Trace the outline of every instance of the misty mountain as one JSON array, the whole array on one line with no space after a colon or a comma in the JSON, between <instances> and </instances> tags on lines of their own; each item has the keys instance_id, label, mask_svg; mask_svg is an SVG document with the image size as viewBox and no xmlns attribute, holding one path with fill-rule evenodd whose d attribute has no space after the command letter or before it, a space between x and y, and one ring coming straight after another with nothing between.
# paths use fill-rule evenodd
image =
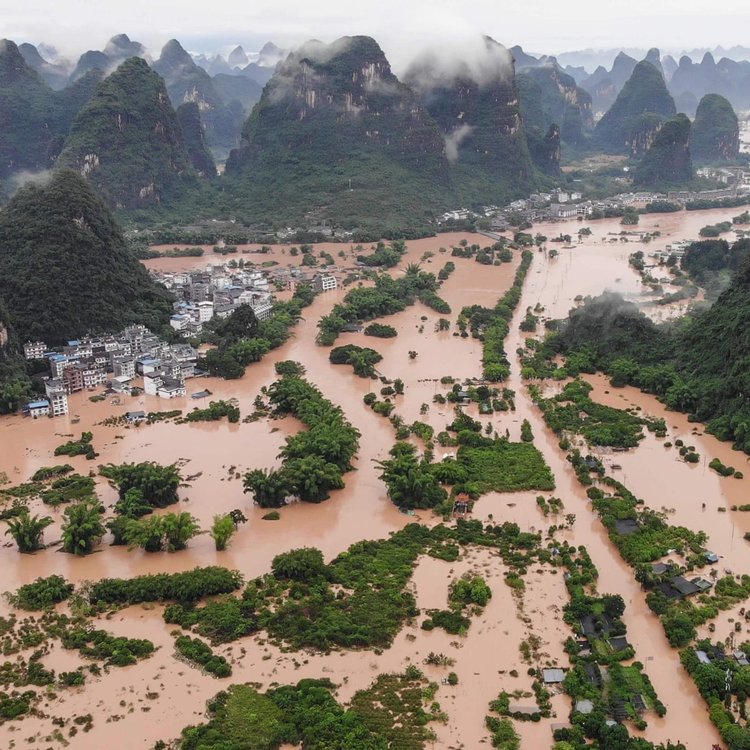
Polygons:
<instances>
[{"instance_id":1,"label":"misty mountain","mask_svg":"<svg viewBox=\"0 0 750 750\"><path fill-rule=\"evenodd\" d=\"M684 186L694 178L694 174L689 144L690 140L691 124L687 116L681 113L664 123L633 173L633 186L663 191Z\"/></svg>"},{"instance_id":2,"label":"misty mountain","mask_svg":"<svg viewBox=\"0 0 750 750\"><path fill-rule=\"evenodd\" d=\"M643 154L651 144L663 123L676 114L676 107L660 72L649 62L641 61L635 67L631 76L623 87L614 103L597 124L595 130L595 138L601 148L617 153L626 153L634 156Z\"/></svg>"},{"instance_id":3,"label":"misty mountain","mask_svg":"<svg viewBox=\"0 0 750 750\"><path fill-rule=\"evenodd\" d=\"M141 58L134 57L127 60L97 86L91 98L75 118L58 163L73 168L89 180L114 208L136 208L159 204L176 193L181 186L196 180L190 165L175 111L172 107L162 78Z\"/></svg>"},{"instance_id":4,"label":"misty mountain","mask_svg":"<svg viewBox=\"0 0 750 750\"><path fill-rule=\"evenodd\" d=\"M478 49L469 51L457 61L448 62L440 53L429 53L415 60L405 74L404 82L416 92L422 104L437 124L444 138L447 156L451 163L454 184L460 203L503 202L523 191L533 190L535 180L519 106L519 94L516 86L513 57L507 49L486 36Z\"/></svg>"},{"instance_id":5,"label":"misty mountain","mask_svg":"<svg viewBox=\"0 0 750 750\"><path fill-rule=\"evenodd\" d=\"M644 59L647 53L645 48L615 48L611 49L591 49L561 52L557 56L557 60L562 67L569 66L583 67L589 71L593 71L599 67L610 69L617 55L623 53L637 60ZM738 45L727 49L721 46L710 49L706 48L687 50L670 50L670 57L686 55L693 60L700 60L708 51L716 58L726 57L734 61L750 60L750 48ZM667 78L672 74L665 67L665 73Z\"/></svg>"},{"instance_id":6,"label":"misty mountain","mask_svg":"<svg viewBox=\"0 0 750 750\"><path fill-rule=\"evenodd\" d=\"M561 141L573 145L583 145L586 140L586 135L593 127L592 101L590 95L575 83L573 78L561 70L557 64L547 64L539 67L528 68L517 76L518 87L524 122L527 127L536 127L545 134L552 124L559 125Z\"/></svg>"},{"instance_id":7,"label":"misty mountain","mask_svg":"<svg viewBox=\"0 0 750 750\"><path fill-rule=\"evenodd\" d=\"M581 86L591 95L594 109L598 112L603 112L611 107L623 87L632 74L638 61L621 51L614 59L611 70L608 70L602 66L598 67L591 76L581 82Z\"/></svg>"},{"instance_id":8,"label":"misty mountain","mask_svg":"<svg viewBox=\"0 0 750 750\"><path fill-rule=\"evenodd\" d=\"M0 178L20 170L38 170L46 167L46 154L51 137L50 128L55 118L55 110L52 90L42 79L40 75L27 64L14 42L0 39L0 134Z\"/></svg>"},{"instance_id":9,"label":"misty mountain","mask_svg":"<svg viewBox=\"0 0 750 750\"><path fill-rule=\"evenodd\" d=\"M110 39L105 46L104 50L89 50L81 55L70 77L72 83L91 70L98 69L108 73L129 57L140 57L150 62L150 58L145 47L140 43L129 39L128 34L118 34Z\"/></svg>"},{"instance_id":10,"label":"misty mountain","mask_svg":"<svg viewBox=\"0 0 750 750\"><path fill-rule=\"evenodd\" d=\"M216 166L206 140L198 104L194 102L187 102L180 105L175 112L182 132L183 141L191 164L198 174L205 177L216 177Z\"/></svg>"},{"instance_id":11,"label":"misty mountain","mask_svg":"<svg viewBox=\"0 0 750 750\"><path fill-rule=\"evenodd\" d=\"M238 75L240 71L230 66L223 56L219 54L212 56L201 54L199 55L193 55L194 62L206 71L209 75L214 76L219 74Z\"/></svg>"},{"instance_id":12,"label":"misty mountain","mask_svg":"<svg viewBox=\"0 0 750 750\"><path fill-rule=\"evenodd\" d=\"M256 62L252 62L240 71L242 75L259 84L264 85L269 81L270 81L274 73L274 67L265 66Z\"/></svg>"},{"instance_id":13,"label":"misty mountain","mask_svg":"<svg viewBox=\"0 0 750 750\"><path fill-rule=\"evenodd\" d=\"M707 94L700 100L692 128L690 145L694 161L699 164L718 164L735 162L739 155L739 125L737 116L728 100L717 94Z\"/></svg>"},{"instance_id":14,"label":"misty mountain","mask_svg":"<svg viewBox=\"0 0 750 750\"><path fill-rule=\"evenodd\" d=\"M670 90L676 97L690 92L697 100L709 93L720 94L728 100L735 109L750 109L750 61L737 62L725 57L716 62L712 54L707 52L699 63L694 63L688 56L683 56L669 83Z\"/></svg>"},{"instance_id":15,"label":"misty mountain","mask_svg":"<svg viewBox=\"0 0 750 750\"><path fill-rule=\"evenodd\" d=\"M55 92L25 60L17 46L9 40L0 40L0 135L0 179L22 170L36 171L49 168L62 147L62 143L76 114L89 99L101 76L94 72L70 86Z\"/></svg>"},{"instance_id":16,"label":"misty mountain","mask_svg":"<svg viewBox=\"0 0 750 750\"><path fill-rule=\"evenodd\" d=\"M81 55L70 77L70 81L74 82L87 73L94 70L98 70L105 72L109 70L111 62L105 53L100 51L90 50Z\"/></svg>"},{"instance_id":17,"label":"misty mountain","mask_svg":"<svg viewBox=\"0 0 750 750\"><path fill-rule=\"evenodd\" d=\"M213 84L216 91L221 98L228 106L233 107L233 102L237 102L240 106L241 111L244 112L243 121L262 94L263 87L253 79L240 75L217 74L213 78Z\"/></svg>"},{"instance_id":18,"label":"misty mountain","mask_svg":"<svg viewBox=\"0 0 750 750\"><path fill-rule=\"evenodd\" d=\"M242 47L239 45L232 50L227 59L228 65L234 68L239 67L244 67L249 64L250 60Z\"/></svg>"},{"instance_id":19,"label":"misty mountain","mask_svg":"<svg viewBox=\"0 0 750 750\"><path fill-rule=\"evenodd\" d=\"M677 61L670 55L665 55L661 61L663 74L666 82L669 82L674 74L678 67Z\"/></svg>"},{"instance_id":20,"label":"misty mountain","mask_svg":"<svg viewBox=\"0 0 750 750\"><path fill-rule=\"evenodd\" d=\"M346 37L329 44L314 41L306 43L280 63L244 127L242 147L231 154L225 171L245 207L261 216L284 220L313 211L319 217L379 218L381 224L391 219L396 223L419 220L443 203L450 181L443 137L431 116L423 109L413 91L396 78L380 46L370 37Z\"/></svg>"},{"instance_id":21,"label":"misty mountain","mask_svg":"<svg viewBox=\"0 0 750 750\"><path fill-rule=\"evenodd\" d=\"M237 145L244 115L241 107L229 108L214 86L214 81L208 73L195 63L177 40L173 39L164 45L159 58L152 67L164 80L172 104L175 108L186 102L195 102L198 106L206 134L206 138L210 146L226 152Z\"/></svg>"},{"instance_id":22,"label":"misty mountain","mask_svg":"<svg viewBox=\"0 0 750 750\"><path fill-rule=\"evenodd\" d=\"M150 278L148 273L127 248L121 230L103 201L80 176L69 170L59 170L44 187L33 185L21 189L0 213L0 297L7 304L9 323L22 341L42 339L52 344L60 344L74 336L116 330L131 323L142 322L158 328L165 324L171 311L170 294Z\"/></svg>"},{"instance_id":23,"label":"misty mountain","mask_svg":"<svg viewBox=\"0 0 750 750\"><path fill-rule=\"evenodd\" d=\"M56 90L64 88L68 81L69 71L66 66L49 62L45 60L34 45L27 43L23 43L18 46L19 50L27 64L33 69L38 72L44 81L52 88Z\"/></svg>"}]
</instances>

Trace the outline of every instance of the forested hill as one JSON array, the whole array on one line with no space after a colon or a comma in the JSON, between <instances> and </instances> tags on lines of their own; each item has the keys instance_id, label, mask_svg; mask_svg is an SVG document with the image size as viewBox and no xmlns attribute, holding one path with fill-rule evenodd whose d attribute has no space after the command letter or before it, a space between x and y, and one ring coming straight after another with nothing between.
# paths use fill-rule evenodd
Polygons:
<instances>
[{"instance_id":1,"label":"forested hill","mask_svg":"<svg viewBox=\"0 0 750 750\"><path fill-rule=\"evenodd\" d=\"M688 185L694 177L693 168L689 144L692 125L686 115L680 113L666 122L655 136L653 142L636 168L633 177L634 186L664 191Z\"/></svg>"},{"instance_id":2,"label":"forested hill","mask_svg":"<svg viewBox=\"0 0 750 750\"><path fill-rule=\"evenodd\" d=\"M601 148L618 153L627 153L633 155L639 155L645 152L664 121L676 115L676 107L660 72L650 62L641 61L637 65L612 106L597 124L595 131L596 139Z\"/></svg>"},{"instance_id":3,"label":"forested hill","mask_svg":"<svg viewBox=\"0 0 750 750\"><path fill-rule=\"evenodd\" d=\"M735 161L739 155L739 124L737 116L728 100L717 94L707 94L700 100L692 130L690 145L693 158L699 164L719 164Z\"/></svg>"},{"instance_id":4,"label":"forested hill","mask_svg":"<svg viewBox=\"0 0 750 750\"><path fill-rule=\"evenodd\" d=\"M419 104L413 92L396 78L380 46L370 37L350 37L328 45L310 41L280 63L243 129L243 146L232 153L226 170L241 201L260 216L282 221L313 211L325 217L347 217L351 223L360 219L392 217L399 222L422 218L444 205L449 183L448 164L441 135L434 121Z\"/></svg>"},{"instance_id":5,"label":"forested hill","mask_svg":"<svg viewBox=\"0 0 750 750\"><path fill-rule=\"evenodd\" d=\"M15 44L7 40L0 40L0 179L20 170L39 170L49 168L59 153L64 139L76 114L88 100L102 76L99 71L93 71L75 83L60 91L53 91L35 70L30 67Z\"/></svg>"},{"instance_id":6,"label":"forested hill","mask_svg":"<svg viewBox=\"0 0 750 750\"><path fill-rule=\"evenodd\" d=\"M97 86L91 99L77 115L58 161L58 165L70 167L87 177L111 205L118 208L136 208L150 206L167 201L186 185L194 185L197 179L191 167L175 112L170 103L164 82L142 59L133 57L127 60Z\"/></svg>"},{"instance_id":7,"label":"forested hill","mask_svg":"<svg viewBox=\"0 0 750 750\"><path fill-rule=\"evenodd\" d=\"M404 82L417 93L421 103L437 124L444 139L457 204L484 202L504 203L518 196L520 192L527 194L535 188L536 180L520 111L513 59L509 51L489 37L484 37L482 46L475 50L473 59L457 63L444 61L439 53L426 54L416 60L406 72Z\"/></svg>"},{"instance_id":8,"label":"forested hill","mask_svg":"<svg viewBox=\"0 0 750 750\"><path fill-rule=\"evenodd\" d=\"M555 348L570 357L576 368L586 371L602 370L611 375L615 385L633 384L660 397L668 407L693 414L696 419L707 423L710 431L722 439L733 440L740 449L750 453L750 322L750 258L744 248L736 248L745 257L731 283L710 309L674 324L655 325L632 304L613 294L602 295L572 312L554 341Z\"/></svg>"},{"instance_id":9,"label":"forested hill","mask_svg":"<svg viewBox=\"0 0 750 750\"><path fill-rule=\"evenodd\" d=\"M69 170L61 170L54 173L49 183L43 186L31 186L21 189L0 212L0 299L7 307L8 322L20 341L41 339L52 346L89 333L114 331L130 323L141 322L157 329L166 323L171 312L171 295L151 280L148 273L127 248L121 231L104 202L80 176Z\"/></svg>"}]
</instances>

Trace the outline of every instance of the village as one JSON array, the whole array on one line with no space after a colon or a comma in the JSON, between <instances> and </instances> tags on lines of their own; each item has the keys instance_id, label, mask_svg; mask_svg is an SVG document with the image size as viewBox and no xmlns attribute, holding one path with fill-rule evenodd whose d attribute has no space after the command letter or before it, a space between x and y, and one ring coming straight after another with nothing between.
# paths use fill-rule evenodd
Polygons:
<instances>
[{"instance_id":1,"label":"village","mask_svg":"<svg viewBox=\"0 0 750 750\"><path fill-rule=\"evenodd\" d=\"M267 320L273 313L273 296L271 290L292 290L301 282L310 283L318 292L336 289L339 283L333 272L309 272L295 268L260 271L235 260L225 264L215 264L196 271L173 273L155 273L156 279L175 295L174 312L168 323L176 341L167 341L141 324L130 326L117 333L68 341L63 347L51 347L42 341L29 341L24 344L24 358L44 363L44 386L47 398L39 398L26 404L23 412L31 418L64 416L69 413L68 396L81 391L93 391L102 385L108 394L136 394L142 392L165 400L187 396L186 380L206 375L197 367L198 351L188 340L200 336L206 323L215 318L224 319L244 304L250 307L258 321ZM207 395L205 390L191 394L195 399Z\"/></svg>"},{"instance_id":2,"label":"village","mask_svg":"<svg viewBox=\"0 0 750 750\"><path fill-rule=\"evenodd\" d=\"M513 201L506 206L485 206L480 213L462 208L446 212L438 219L441 224L460 221L483 219L489 222L489 228L494 232L507 230L520 219L528 223L580 218L599 218L629 209L644 209L655 202L668 202L683 207L687 204L702 201L740 200L743 196L750 196L750 169L738 167L705 168L698 171L698 176L721 184L725 187L707 190L655 192L651 191L625 192L604 198L584 200L581 192L559 189L548 192L533 193L529 197Z\"/></svg>"}]
</instances>

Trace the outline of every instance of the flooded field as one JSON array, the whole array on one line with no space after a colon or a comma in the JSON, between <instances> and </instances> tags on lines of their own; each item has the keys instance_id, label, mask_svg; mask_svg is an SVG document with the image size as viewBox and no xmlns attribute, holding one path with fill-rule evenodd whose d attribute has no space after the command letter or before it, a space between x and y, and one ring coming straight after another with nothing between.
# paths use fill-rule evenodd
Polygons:
<instances>
[{"instance_id":1,"label":"flooded field","mask_svg":"<svg viewBox=\"0 0 750 750\"><path fill-rule=\"evenodd\" d=\"M251 412L254 396L276 379L273 362L291 358L306 366L307 376L362 434L355 470L345 475L346 486L321 505L299 503L282 509L280 521L265 521L243 492L241 476L249 469L276 466L284 437L301 429L296 420L143 425L134 427L100 425L106 418L132 410L192 409L197 403L189 398L167 401L147 396L92 403L84 392L71 396L69 417L34 421L17 416L0 418L0 468L14 485L28 480L36 469L54 464L53 448L85 430L92 431L98 460L68 459L84 475L97 464L152 460L165 464L179 462L188 486L181 488L179 509L191 512L207 530L214 516L239 507L248 518L226 552L217 552L208 533L194 538L182 552L150 554L109 545L110 537L89 557L77 558L52 547L32 555L20 555L9 540L0 549L2 591L56 572L75 582L218 564L241 571L248 579L268 571L275 554L302 546L317 546L329 560L360 539L383 538L416 518L400 514L387 497L374 462L385 458L395 439L391 424L364 405L362 397L378 385L328 361L329 349L315 345L318 320L346 293L341 289L319 295L285 345L250 367L240 381L188 380L188 391L209 387L215 399L237 398L243 416ZM43 706L50 717L0 725L0 747L23 746L27 737L51 735L53 716L95 715L91 730L68 738L71 748L150 749L158 739L174 739L185 725L201 722L207 699L231 682L284 683L325 675L340 685L337 696L343 702L383 673L415 664L440 683L446 670L422 665L429 651L450 655L460 684L440 686L437 696L448 722L435 725L435 748L474 748L490 740L483 722L490 702L502 691L531 689L518 645L532 633L541 639L539 666L568 665L563 643L572 633L561 617L567 595L561 574L544 567L529 571L522 599L505 584L503 562L489 550L472 550L453 564L423 556L410 583L420 608L444 607L449 580L469 571L481 571L492 590L493 598L463 638L409 624L383 652L284 653L255 636L216 649L233 663L232 679L216 680L173 658L173 628L162 621L162 607L131 607L102 619L100 626L115 634L151 639L159 648L153 657L89 680L85 687L62 689ZM522 420L527 418L557 484L554 493L577 519L559 538L586 547L599 571L598 590L623 596L628 637L668 712L662 720L650 714L644 736L651 741L681 740L689 750L703 750L720 741L698 693L645 601L643 592L609 540L561 450L528 397L515 360L508 386L516 392L516 411L478 418L517 441ZM747 458L635 389L611 389L604 378L593 377L594 399L621 408L634 406L667 420L669 438L657 439L649 432L638 448L617 457L623 481L653 509L666 509L671 521L709 534L708 547L721 556L718 568L750 573L750 560L743 534L750 530L750 515L730 508L750 501L750 479L721 478L707 466L712 457L744 470ZM731 218L738 210L642 216L638 230L662 232L648 245L619 241L620 220L591 222L592 234L568 250L557 243L558 257L536 251L505 348L510 358L523 341L518 325L528 306L541 304L547 317L564 317L577 298L610 289L642 301L640 277L628 265L628 255L639 248L649 254L671 242L696 237L701 226ZM452 418L452 406L432 403L441 377L472 378L481 375L481 342L436 329L440 315L419 303L383 320L399 329L394 340L343 333L337 342L375 347L384 357L378 368L388 378L403 378L406 388L395 409L408 423L420 418L441 431ZM465 305L493 305L510 286L520 258L500 266L482 266L472 259L450 258L450 247L463 239L483 245L492 241L477 235L457 233L410 242L401 269L413 261L436 273L449 258L457 267L439 292L452 308L451 322ZM484 495L474 508L475 518L516 521L523 530L545 530L551 522L538 511L534 492ZM571 703L565 695L552 696L553 718L516 724L524 749L552 747L551 725L567 722ZM216 256L209 251L201 258L164 258L146 261L148 268L178 272L238 257L298 264L285 247L275 247L270 255ZM702 462L690 466L663 444L680 437L696 447ZM56 647L44 662L57 670L73 669L81 660ZM579 222L535 226L532 233L575 235ZM48 544L59 539L62 513L40 505L32 510L53 515L55 522L44 534ZM345 266L354 262L349 245L319 245ZM104 479L97 478L98 493L106 506L117 498ZM725 637L739 613L723 613L716 634ZM433 524L432 513L420 511L416 519Z\"/></svg>"}]
</instances>

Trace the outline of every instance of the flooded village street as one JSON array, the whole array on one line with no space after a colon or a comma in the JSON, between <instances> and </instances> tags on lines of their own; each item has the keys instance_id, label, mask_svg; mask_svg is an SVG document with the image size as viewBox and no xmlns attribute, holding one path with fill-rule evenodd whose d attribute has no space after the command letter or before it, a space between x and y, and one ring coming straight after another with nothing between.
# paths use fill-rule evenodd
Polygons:
<instances>
[{"instance_id":1,"label":"flooded village street","mask_svg":"<svg viewBox=\"0 0 750 750\"><path fill-rule=\"evenodd\" d=\"M69 416L36 421L18 416L0 418L0 469L13 485L27 481L37 468L53 464L54 447L82 431L92 431L99 464L153 460L163 464L178 462L186 481L179 509L192 513L207 530L214 515L240 508L248 518L225 552L217 552L208 534L199 535L181 552L151 554L104 542L92 556L77 558L52 546L33 555L20 555L9 540L0 549L2 591L10 591L41 576L57 573L76 584L105 577L123 577L216 564L241 571L246 580L267 572L275 554L300 547L318 547L328 561L359 540L381 538L415 520L430 524L438 521L429 511L419 511L416 518L401 514L388 499L375 462L385 459L396 438L390 423L363 404L363 396L378 385L328 361L329 349L315 344L318 322L347 291L343 288L318 294L287 343L248 368L243 379L199 381L218 399L237 398L243 417L251 412L254 398L277 378L273 363L290 358L304 364L307 376L362 434L355 470L345 475L346 487L321 504L296 503L282 509L280 521L268 522L243 492L242 477L249 469L276 466L285 437L301 429L296 419L178 424L167 422L131 427L101 425L102 420L131 409L193 408L189 397L165 403L152 396L124 397L124 403L91 402L86 392L71 395ZM421 557L410 585L421 609L445 607L449 581L467 571L481 571L494 595L465 637L420 629L417 621L404 628L383 652L284 653L256 635L216 649L234 664L232 680L216 680L173 658L173 626L163 623L161 606L133 606L101 618L101 627L119 635L147 638L160 647L154 656L130 667L112 669L83 687L59 691L42 707L49 715L95 714L92 730L67 739L74 750L151 748L157 740L176 738L184 726L201 722L207 700L231 682L288 683L307 677L328 677L340 686L336 697L345 702L382 672L401 671L412 662L439 682L443 672L422 665L429 652L451 654L459 685L441 685L436 698L447 715L446 723L432 725L438 737L432 747L471 750L490 741L484 722L489 703L502 690L531 689L518 645L532 633L540 638L541 666L569 664L563 646L571 632L561 615L568 598L562 575L544 566L529 571L524 594L519 597L505 583L503 562L490 550L472 550L453 563ZM555 478L554 494L577 519L559 538L586 547L599 572L597 589L623 596L628 637L668 712L663 719L650 714L643 736L654 742L682 741L688 750L707 750L720 740L697 690L645 602L645 594L617 552L552 433L528 395L515 353L527 335L518 330L527 308L540 304L547 318L565 317L578 296L596 295L609 288L635 301L643 301L640 276L628 264L628 254L642 248L647 255L675 241L696 238L702 226L731 218L734 209L642 215L638 231L660 231L649 245L619 241L620 219L589 222L592 234L571 247L556 246L558 257L536 250L505 346L512 370L506 386L515 391L515 411L474 417L517 441L525 418ZM448 259L457 266L439 292L452 308L450 331L437 331L439 314L419 303L382 320L398 329L397 338L375 339L359 333L343 333L335 343L372 346L384 357L377 367L388 379L403 378L406 393L396 398L396 411L408 424L420 418L440 432L453 417L453 405L433 403L433 395L447 391L440 377L478 378L481 372L482 342L456 335L455 320L463 305L493 306L510 286L521 257L500 266L481 266L472 259L452 258L449 250L462 239L487 245L492 241L475 234L453 233L411 242L394 276L412 262L436 273ZM701 455L700 464L688 465L649 432L637 448L616 455L622 480L650 508L667 511L670 522L708 533L708 547L722 557L716 568L750 574L750 556L742 534L750 530L750 513L731 512L731 506L750 502L750 478L721 478L707 467L713 457L743 469L747 457L634 388L613 389L602 376L590 377L594 400L620 408L640 407L643 413L667 419L668 440L688 439ZM474 505L474 519L517 522L523 531L546 529L549 524L535 503L537 492L487 493ZM570 698L555 694L552 719L515 723L524 750L552 747L551 725L567 722ZM200 258L161 258L144 263L151 269L179 271L202 267L216 261L208 254ZM0 747L24 747L32 728L30 720L0 725ZM532 232L554 237L561 232L576 234L579 222L534 225ZM57 646L44 662L56 669L74 668L76 660ZM62 513L39 504L31 512L51 512L56 522L46 530L46 542L59 540ZM99 476L96 490L106 507L117 499L114 490ZM725 638L733 629L732 612L718 619L716 637ZM348 246L322 243L314 250L347 251L344 266L354 261ZM70 459L76 470L87 475L93 464L80 456ZM282 264L300 262L276 247L270 257ZM40 738L52 732L50 721L33 719ZM613 457L600 451L603 461L611 467ZM0 615L8 615L9 604L1 603ZM437 446L436 460L447 451Z\"/></svg>"}]
</instances>

